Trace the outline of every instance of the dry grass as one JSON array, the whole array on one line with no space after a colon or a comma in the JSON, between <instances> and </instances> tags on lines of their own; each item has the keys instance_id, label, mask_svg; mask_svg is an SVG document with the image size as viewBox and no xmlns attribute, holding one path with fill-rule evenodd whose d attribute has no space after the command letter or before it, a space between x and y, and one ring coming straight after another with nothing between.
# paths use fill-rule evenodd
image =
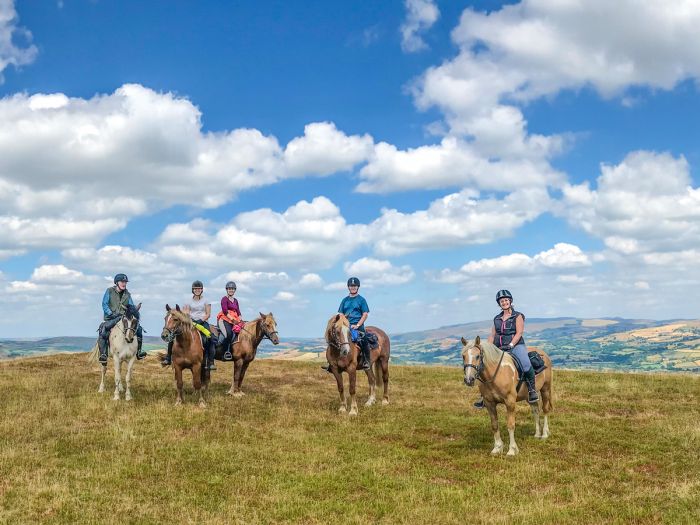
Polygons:
<instances>
[{"instance_id":1,"label":"dry grass","mask_svg":"<svg viewBox=\"0 0 700 525\"><path fill-rule=\"evenodd\" d=\"M243 386L249 395L239 400L224 395L230 384L231 365L218 365L207 410L198 409L190 392L185 405L175 409L171 370L161 370L154 362L136 364L132 403L111 401L111 391L99 396L97 368L87 368L83 354L0 362L0 523L407 523L696 523L700 521L700 405L700 378L687 375L642 375L561 371L555 374L555 407L551 423L552 437L543 443L531 437L534 428L525 405L519 409L516 436L522 453L515 458L489 457L492 442L486 414L469 408L476 393L462 386L460 369L443 367L392 367L392 405L362 408L356 419L340 416L334 380L314 363L255 361ZM366 380L359 378L360 402L367 398Z\"/></svg>"}]
</instances>

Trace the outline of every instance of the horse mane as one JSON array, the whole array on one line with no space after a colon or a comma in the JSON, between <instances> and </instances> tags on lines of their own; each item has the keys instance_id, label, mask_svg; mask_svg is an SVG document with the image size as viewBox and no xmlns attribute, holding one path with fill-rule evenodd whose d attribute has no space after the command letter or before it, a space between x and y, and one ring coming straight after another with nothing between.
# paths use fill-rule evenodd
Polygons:
<instances>
[{"instance_id":1,"label":"horse mane","mask_svg":"<svg viewBox=\"0 0 700 525\"><path fill-rule=\"evenodd\" d=\"M503 357L504 361L511 356L508 353L502 351L500 348L486 340L482 340L481 343L482 353L484 360L485 366L497 366L500 360L501 360L502 354L506 353Z\"/></svg>"},{"instance_id":2,"label":"horse mane","mask_svg":"<svg viewBox=\"0 0 700 525\"><path fill-rule=\"evenodd\" d=\"M329 341L329 336L337 324L343 325L349 327L349 322L345 315L339 313L335 314L329 319L325 333L325 337L326 341Z\"/></svg>"},{"instance_id":3,"label":"horse mane","mask_svg":"<svg viewBox=\"0 0 700 525\"><path fill-rule=\"evenodd\" d=\"M190 316L184 312L173 309L171 309L170 314L181 324L185 326L185 328L191 329L194 327L193 322Z\"/></svg>"},{"instance_id":4,"label":"horse mane","mask_svg":"<svg viewBox=\"0 0 700 525\"><path fill-rule=\"evenodd\" d=\"M126 308L125 315L128 318L134 318L139 319L140 317L139 311L135 306L131 304L127 304Z\"/></svg>"}]
</instances>

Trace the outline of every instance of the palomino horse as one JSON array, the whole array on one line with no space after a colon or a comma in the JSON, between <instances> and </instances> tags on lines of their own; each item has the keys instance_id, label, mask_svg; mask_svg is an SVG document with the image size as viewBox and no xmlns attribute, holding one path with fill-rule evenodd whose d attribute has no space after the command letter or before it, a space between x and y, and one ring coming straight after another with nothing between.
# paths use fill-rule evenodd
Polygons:
<instances>
[{"instance_id":1,"label":"palomino horse","mask_svg":"<svg viewBox=\"0 0 700 525\"><path fill-rule=\"evenodd\" d=\"M350 410L349 415L357 415L356 390L356 376L357 362L360 350L360 346L352 342L348 319L342 314L336 314L329 319L325 334L325 339L327 343L326 357L330 365L330 369L336 379L341 403L339 413L346 413L347 409L348 399L344 389L342 372L347 372L349 378ZM366 371L370 389L370 395L364 406L372 406L375 402L375 394L377 377L382 378L383 382L383 397L382 404L386 406L389 402L388 386L389 380L388 368L390 353L390 342L386 333L377 327L369 326L365 331L375 334L380 345L370 351L370 361L372 366Z\"/></svg>"},{"instance_id":2,"label":"palomino horse","mask_svg":"<svg viewBox=\"0 0 700 525\"><path fill-rule=\"evenodd\" d=\"M279 344L279 340L276 322L272 313L266 314L260 313L260 317L252 321L246 322L236 340L232 343L230 350L233 357L233 369L232 384L227 394L236 397L244 396L241 386L249 364L253 361L256 355L257 349L263 338L267 338L275 345ZM222 360L227 349L222 345L216 347L216 359Z\"/></svg>"},{"instance_id":3,"label":"palomino horse","mask_svg":"<svg viewBox=\"0 0 700 525\"><path fill-rule=\"evenodd\" d=\"M199 332L195 327L190 316L180 310L179 305L173 310L166 304L165 324L161 334L161 339L167 343L173 342L172 357L172 364L174 371L177 389L176 406L183 403L183 380L182 373L183 369L190 369L192 373L193 385L195 390L199 395L199 407L206 407L206 402L204 396L208 386L210 377L209 372L204 365L204 350Z\"/></svg>"},{"instance_id":4,"label":"palomino horse","mask_svg":"<svg viewBox=\"0 0 700 525\"><path fill-rule=\"evenodd\" d=\"M513 357L509 353L501 351L496 345L482 341L478 335L471 345L463 338L461 339L463 346L462 354L464 371L464 383L471 388L476 380L480 380L479 389L491 419L491 425L494 436L495 444L491 454L502 453L503 445L500 434L497 412L497 404L505 404L507 411L507 424L510 440L507 456L515 456L519 451L514 435L516 401L527 400L528 392L525 383L520 385L520 389L516 392L519 380L518 373ZM544 361L546 368L536 376L536 388L540 391L544 416L544 423L541 430L538 403L530 404L535 422L535 437L545 439L549 436L548 415L552 408L552 364L548 354L538 349L537 351Z\"/></svg>"},{"instance_id":5,"label":"palomino horse","mask_svg":"<svg viewBox=\"0 0 700 525\"><path fill-rule=\"evenodd\" d=\"M120 400L120 392L125 392L125 400L129 402L132 398L130 384L133 366L136 360L138 342L135 336L139 325L139 319L138 312L142 303L135 307L128 304L126 312L119 322L112 327L109 336L109 350L112 356L114 365L115 387L113 400ZM105 392L105 378L107 370L106 362L101 368L101 381L97 392L101 393ZM125 379L126 390L121 382L121 365L122 361L128 361ZM96 360L99 353L97 342L90 355L90 361Z\"/></svg>"}]
</instances>

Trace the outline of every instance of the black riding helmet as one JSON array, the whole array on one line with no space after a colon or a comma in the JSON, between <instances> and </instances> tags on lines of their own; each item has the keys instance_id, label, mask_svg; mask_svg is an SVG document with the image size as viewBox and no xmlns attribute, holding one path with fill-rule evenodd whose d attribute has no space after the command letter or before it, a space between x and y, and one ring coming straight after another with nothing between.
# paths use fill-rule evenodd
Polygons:
<instances>
[{"instance_id":1,"label":"black riding helmet","mask_svg":"<svg viewBox=\"0 0 700 525\"><path fill-rule=\"evenodd\" d=\"M198 280L195 280L192 284L192 286L191 286L193 293L195 288L203 288L203 284L202 281Z\"/></svg>"},{"instance_id":2,"label":"black riding helmet","mask_svg":"<svg viewBox=\"0 0 700 525\"><path fill-rule=\"evenodd\" d=\"M119 273L114 276L114 284L116 284L120 281L128 282L128 277L123 273Z\"/></svg>"},{"instance_id":3,"label":"black riding helmet","mask_svg":"<svg viewBox=\"0 0 700 525\"><path fill-rule=\"evenodd\" d=\"M513 296L508 290L504 289L498 291L496 297L497 304L501 305L500 304L500 299L503 298L508 298L511 302L512 304L513 300Z\"/></svg>"},{"instance_id":4,"label":"black riding helmet","mask_svg":"<svg viewBox=\"0 0 700 525\"><path fill-rule=\"evenodd\" d=\"M360 280L356 277L352 277L348 279L347 284L348 287L353 286L360 286Z\"/></svg>"},{"instance_id":5,"label":"black riding helmet","mask_svg":"<svg viewBox=\"0 0 700 525\"><path fill-rule=\"evenodd\" d=\"M237 286L235 282L233 281L228 281L225 286L225 289L231 289L236 290L237 288Z\"/></svg>"}]
</instances>

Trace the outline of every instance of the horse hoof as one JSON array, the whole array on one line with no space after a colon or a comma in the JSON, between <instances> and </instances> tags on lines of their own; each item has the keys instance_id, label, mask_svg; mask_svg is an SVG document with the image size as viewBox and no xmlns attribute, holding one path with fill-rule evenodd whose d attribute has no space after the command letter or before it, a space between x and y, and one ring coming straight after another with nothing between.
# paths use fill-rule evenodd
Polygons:
<instances>
[{"instance_id":1,"label":"horse hoof","mask_svg":"<svg viewBox=\"0 0 700 525\"><path fill-rule=\"evenodd\" d=\"M338 411L340 414L344 414L348 412L347 411L346 407L342 406L338 409Z\"/></svg>"},{"instance_id":2,"label":"horse hoof","mask_svg":"<svg viewBox=\"0 0 700 525\"><path fill-rule=\"evenodd\" d=\"M207 404L205 402L201 401L199 403L199 407L203 409L207 408Z\"/></svg>"},{"instance_id":3,"label":"horse hoof","mask_svg":"<svg viewBox=\"0 0 700 525\"><path fill-rule=\"evenodd\" d=\"M131 401L132 400L132 396L129 394L128 393L125 397L126 402L127 401Z\"/></svg>"},{"instance_id":4,"label":"horse hoof","mask_svg":"<svg viewBox=\"0 0 700 525\"><path fill-rule=\"evenodd\" d=\"M358 414L358 413L357 409L353 409L349 411L349 416L357 416Z\"/></svg>"},{"instance_id":5,"label":"horse hoof","mask_svg":"<svg viewBox=\"0 0 700 525\"><path fill-rule=\"evenodd\" d=\"M98 389L98 393L103 393L105 392L105 388L103 387L102 387Z\"/></svg>"},{"instance_id":6,"label":"horse hoof","mask_svg":"<svg viewBox=\"0 0 700 525\"><path fill-rule=\"evenodd\" d=\"M382 400L382 405L385 405L383 406L389 405L389 400L385 398L385 399Z\"/></svg>"},{"instance_id":7,"label":"horse hoof","mask_svg":"<svg viewBox=\"0 0 700 525\"><path fill-rule=\"evenodd\" d=\"M549 436L549 434L548 433L544 433L541 435L541 439L544 440L548 438Z\"/></svg>"},{"instance_id":8,"label":"horse hoof","mask_svg":"<svg viewBox=\"0 0 700 525\"><path fill-rule=\"evenodd\" d=\"M120 396L117 394L115 394L112 399L114 401L118 401L120 400Z\"/></svg>"},{"instance_id":9,"label":"horse hoof","mask_svg":"<svg viewBox=\"0 0 700 525\"><path fill-rule=\"evenodd\" d=\"M244 396L244 393L240 391L236 392L235 392L232 394L231 395L236 398L240 398Z\"/></svg>"},{"instance_id":10,"label":"horse hoof","mask_svg":"<svg viewBox=\"0 0 700 525\"><path fill-rule=\"evenodd\" d=\"M182 405L182 401L180 400L178 400L175 402L175 406L178 406Z\"/></svg>"},{"instance_id":11,"label":"horse hoof","mask_svg":"<svg viewBox=\"0 0 700 525\"><path fill-rule=\"evenodd\" d=\"M502 447L496 447L491 451L491 455L497 455L501 453L502 453Z\"/></svg>"},{"instance_id":12,"label":"horse hoof","mask_svg":"<svg viewBox=\"0 0 700 525\"><path fill-rule=\"evenodd\" d=\"M518 451L514 449L510 449L507 453L506 455L512 457L516 455L517 455Z\"/></svg>"},{"instance_id":13,"label":"horse hoof","mask_svg":"<svg viewBox=\"0 0 700 525\"><path fill-rule=\"evenodd\" d=\"M374 398L369 398L365 404L366 407L369 407L375 404L375 400Z\"/></svg>"},{"instance_id":14,"label":"horse hoof","mask_svg":"<svg viewBox=\"0 0 700 525\"><path fill-rule=\"evenodd\" d=\"M233 392L230 388L226 393L226 395L232 396L233 394Z\"/></svg>"}]
</instances>

